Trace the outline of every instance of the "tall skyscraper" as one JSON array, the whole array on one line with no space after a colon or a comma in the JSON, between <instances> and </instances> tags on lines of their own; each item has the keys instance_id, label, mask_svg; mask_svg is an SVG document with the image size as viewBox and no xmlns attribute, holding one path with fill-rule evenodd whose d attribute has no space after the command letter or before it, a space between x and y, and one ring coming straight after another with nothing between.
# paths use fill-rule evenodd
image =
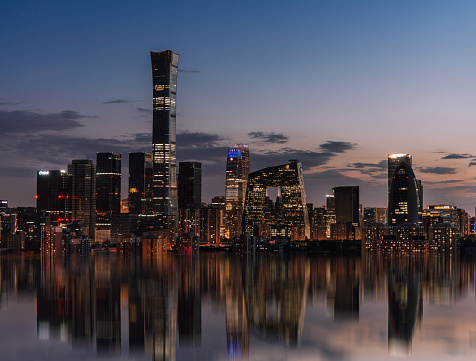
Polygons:
<instances>
[{"instance_id":1,"label":"tall skyscraper","mask_svg":"<svg viewBox=\"0 0 476 361\"><path fill-rule=\"evenodd\" d=\"M70 217L67 211L69 207L70 198L69 197L69 177L65 170L41 170L37 172L37 192L36 196L37 204L37 209L45 210L49 218L49 222L53 222L57 221L62 222L68 222Z\"/></svg>"},{"instance_id":2,"label":"tall skyscraper","mask_svg":"<svg viewBox=\"0 0 476 361\"><path fill-rule=\"evenodd\" d=\"M129 213L138 214L151 212L152 186L153 169L152 160L152 153L136 152L133 153L129 153Z\"/></svg>"},{"instance_id":3,"label":"tall skyscraper","mask_svg":"<svg viewBox=\"0 0 476 361\"><path fill-rule=\"evenodd\" d=\"M96 199L97 225L108 227L111 223L111 213L120 213L121 191L121 154L109 152L105 152L103 153L97 153L96 176Z\"/></svg>"},{"instance_id":4,"label":"tall skyscraper","mask_svg":"<svg viewBox=\"0 0 476 361\"><path fill-rule=\"evenodd\" d=\"M190 208L200 208L201 206L202 171L202 164L198 162L179 162L178 187L178 203L179 209Z\"/></svg>"},{"instance_id":5,"label":"tall skyscraper","mask_svg":"<svg viewBox=\"0 0 476 361\"><path fill-rule=\"evenodd\" d=\"M153 81L153 123L152 144L153 166L153 179L152 186L153 190L152 205L152 210L160 219L160 223L164 228L175 229L176 227L178 205L177 196L176 151L176 100L179 54L168 50L160 52L151 52L151 57Z\"/></svg>"},{"instance_id":6,"label":"tall skyscraper","mask_svg":"<svg viewBox=\"0 0 476 361\"><path fill-rule=\"evenodd\" d=\"M68 165L68 172L71 176L71 207L72 221L82 221L84 226L87 227L89 236L93 236L95 228L96 216L96 168L94 165L92 160L73 160L72 163Z\"/></svg>"},{"instance_id":7,"label":"tall skyscraper","mask_svg":"<svg viewBox=\"0 0 476 361\"><path fill-rule=\"evenodd\" d=\"M388 222L390 226L397 225L411 224L416 225L422 223L422 207L421 184L416 178L412 169L411 162L411 155L407 154L399 163L395 165L394 160L399 158L401 155L389 155L389 174L393 168L393 172L389 181L388 214ZM391 158L393 163L390 163Z\"/></svg>"},{"instance_id":8,"label":"tall skyscraper","mask_svg":"<svg viewBox=\"0 0 476 361\"><path fill-rule=\"evenodd\" d=\"M409 164L411 168L412 166L412 155L408 154L389 154L388 157L388 192L390 192L391 181L396 168L401 162L405 162Z\"/></svg>"},{"instance_id":9,"label":"tall skyscraper","mask_svg":"<svg viewBox=\"0 0 476 361\"><path fill-rule=\"evenodd\" d=\"M225 191L226 213L225 238L232 239L241 235L241 228L243 209L245 199L248 175L250 170L249 148L248 145L238 144L228 151L226 174L226 187Z\"/></svg>"}]
</instances>

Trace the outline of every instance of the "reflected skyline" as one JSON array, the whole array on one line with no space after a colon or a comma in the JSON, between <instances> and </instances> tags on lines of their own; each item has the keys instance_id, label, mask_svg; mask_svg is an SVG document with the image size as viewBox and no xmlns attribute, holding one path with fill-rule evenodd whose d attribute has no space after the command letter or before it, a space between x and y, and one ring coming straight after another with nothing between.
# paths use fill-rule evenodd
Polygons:
<instances>
[{"instance_id":1,"label":"reflected skyline","mask_svg":"<svg viewBox=\"0 0 476 361\"><path fill-rule=\"evenodd\" d=\"M36 338L43 349L54 348L57 341L68 346L69 352L86 352L91 355L160 360L183 360L191 357L234 360L259 359L267 349L271 356L277 349L286 350L284 359L292 359L308 352L319 353L325 358L345 358L359 354L369 347L389 356L411 356L414 349L433 341L426 336L438 330L428 330L425 324L439 322L439 327L455 324L441 332L451 333L445 336L468 353L473 350L473 332L458 307L469 302L472 312L475 308L474 289L476 262L443 255L367 255L363 257L330 257L303 255L260 254L246 258L223 253L204 253L199 258L166 254L160 258L146 259L124 255L61 258L39 257L3 257L0 267L1 279L2 320L21 299L36 303ZM442 324L438 317L457 312L458 318ZM436 314L435 309L445 307Z\"/></svg>"}]
</instances>

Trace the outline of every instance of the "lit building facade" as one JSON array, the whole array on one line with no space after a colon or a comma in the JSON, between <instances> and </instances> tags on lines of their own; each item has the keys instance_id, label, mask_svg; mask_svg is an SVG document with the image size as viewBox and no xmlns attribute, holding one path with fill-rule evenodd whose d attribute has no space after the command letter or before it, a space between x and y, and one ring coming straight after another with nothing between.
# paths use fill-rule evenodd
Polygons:
<instances>
[{"instance_id":1,"label":"lit building facade","mask_svg":"<svg viewBox=\"0 0 476 361\"><path fill-rule=\"evenodd\" d=\"M422 224L422 205L421 184L416 178L412 169L411 164L406 160L411 159L411 156L403 158L395 167L393 161L401 155L389 155L389 173L392 168L394 170L390 180L388 203L388 222L390 226L409 224Z\"/></svg>"},{"instance_id":2,"label":"lit building facade","mask_svg":"<svg viewBox=\"0 0 476 361\"><path fill-rule=\"evenodd\" d=\"M293 161L291 163L273 167L269 167L249 174L247 188L243 219L244 231L251 235L259 235L259 228L263 227L264 213L264 209L266 205L266 191L267 187L280 187L282 198L283 220L284 224L291 227L303 227L305 237L310 238L310 226L303 179L301 162Z\"/></svg>"},{"instance_id":3,"label":"lit building facade","mask_svg":"<svg viewBox=\"0 0 476 361\"><path fill-rule=\"evenodd\" d=\"M70 178L66 172L66 170L41 170L37 172L37 181L36 208L40 210L44 210L49 217L49 222L68 222L70 219L70 215L68 211L70 198L69 197L69 182Z\"/></svg>"},{"instance_id":4,"label":"lit building facade","mask_svg":"<svg viewBox=\"0 0 476 361\"><path fill-rule=\"evenodd\" d=\"M68 165L68 173L71 177L71 213L72 221L81 221L88 230L90 236L94 235L96 219L96 168L92 160L73 160L71 164Z\"/></svg>"},{"instance_id":5,"label":"lit building facade","mask_svg":"<svg viewBox=\"0 0 476 361\"><path fill-rule=\"evenodd\" d=\"M129 213L137 214L146 213L150 213L152 210L151 206L152 194L152 183L153 173L152 154L150 153L138 152L129 153Z\"/></svg>"},{"instance_id":6,"label":"lit building facade","mask_svg":"<svg viewBox=\"0 0 476 361\"><path fill-rule=\"evenodd\" d=\"M109 152L105 152L103 153L97 153L96 174L96 200L97 222L97 226L106 227L110 227L111 223L111 213L120 213L121 207L121 154Z\"/></svg>"},{"instance_id":7,"label":"lit building facade","mask_svg":"<svg viewBox=\"0 0 476 361\"><path fill-rule=\"evenodd\" d=\"M225 203L226 203L225 207L226 211L225 215L226 219L225 230L225 238L232 239L241 236L241 230L243 209L247 185L247 181L250 169L249 146L242 144L238 144L228 151L226 174Z\"/></svg>"},{"instance_id":8,"label":"lit building facade","mask_svg":"<svg viewBox=\"0 0 476 361\"><path fill-rule=\"evenodd\" d=\"M176 100L179 54L167 50L160 52L151 52L151 57L153 81L153 122L152 145L153 167L152 194L152 210L160 219L160 225L166 228L174 230L176 226L178 209L177 190L176 153Z\"/></svg>"}]
</instances>

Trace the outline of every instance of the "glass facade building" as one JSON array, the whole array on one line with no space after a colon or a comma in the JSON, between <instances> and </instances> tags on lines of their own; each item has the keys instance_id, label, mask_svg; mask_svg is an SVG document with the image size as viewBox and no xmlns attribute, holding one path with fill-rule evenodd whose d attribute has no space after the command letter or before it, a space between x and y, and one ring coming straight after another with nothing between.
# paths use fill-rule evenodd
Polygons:
<instances>
[{"instance_id":1,"label":"glass facade building","mask_svg":"<svg viewBox=\"0 0 476 361\"><path fill-rule=\"evenodd\" d=\"M225 216L226 220L225 231L225 238L232 239L241 235L241 229L243 209L245 198L248 177L250 169L249 149L248 145L240 144L236 144L233 149L229 149L227 159L225 198Z\"/></svg>"},{"instance_id":2,"label":"glass facade building","mask_svg":"<svg viewBox=\"0 0 476 361\"><path fill-rule=\"evenodd\" d=\"M160 217L160 225L169 229L175 229L178 211L177 188L176 155L176 100L179 54L168 50L160 52L151 52L151 56L153 83L153 121L152 144L153 168L152 193L152 200L151 205L153 213Z\"/></svg>"},{"instance_id":3,"label":"glass facade building","mask_svg":"<svg viewBox=\"0 0 476 361\"><path fill-rule=\"evenodd\" d=\"M96 174L96 198L97 226L110 226L111 222L110 217L111 213L120 213L121 193L121 154L109 152L105 152L103 153L97 153Z\"/></svg>"},{"instance_id":4,"label":"glass facade building","mask_svg":"<svg viewBox=\"0 0 476 361\"><path fill-rule=\"evenodd\" d=\"M190 208L200 208L201 206L202 171L202 164L198 162L179 162L178 187L178 203L179 209Z\"/></svg>"},{"instance_id":5,"label":"glass facade building","mask_svg":"<svg viewBox=\"0 0 476 361\"><path fill-rule=\"evenodd\" d=\"M49 222L68 222L70 217L68 211L70 198L69 197L69 177L65 170L41 170L37 172L37 180L36 209L43 210L50 216Z\"/></svg>"},{"instance_id":6,"label":"glass facade building","mask_svg":"<svg viewBox=\"0 0 476 361\"><path fill-rule=\"evenodd\" d=\"M153 171L152 158L152 153L134 152L129 154L129 213L138 214L151 212L152 186Z\"/></svg>"},{"instance_id":7,"label":"glass facade building","mask_svg":"<svg viewBox=\"0 0 476 361\"><path fill-rule=\"evenodd\" d=\"M421 187L415 176L410 164L406 161L402 161L396 166L391 180L389 192L388 215L388 222L390 226L408 224L422 224L422 199L420 191Z\"/></svg>"},{"instance_id":8,"label":"glass facade building","mask_svg":"<svg viewBox=\"0 0 476 361\"><path fill-rule=\"evenodd\" d=\"M282 215L285 225L292 227L296 226L304 227L304 231L305 237L310 238L310 226L303 179L301 162L293 161L291 163L263 169L249 174L248 179L243 219L244 231L251 235L259 235L259 227L263 226L264 215L264 211L266 204L266 191L267 187L280 187L282 199Z\"/></svg>"},{"instance_id":9,"label":"glass facade building","mask_svg":"<svg viewBox=\"0 0 476 361\"><path fill-rule=\"evenodd\" d=\"M81 221L87 229L90 236L94 235L96 219L96 168L94 165L92 160L73 160L72 163L68 165L68 173L71 177L71 207L72 221Z\"/></svg>"}]
</instances>

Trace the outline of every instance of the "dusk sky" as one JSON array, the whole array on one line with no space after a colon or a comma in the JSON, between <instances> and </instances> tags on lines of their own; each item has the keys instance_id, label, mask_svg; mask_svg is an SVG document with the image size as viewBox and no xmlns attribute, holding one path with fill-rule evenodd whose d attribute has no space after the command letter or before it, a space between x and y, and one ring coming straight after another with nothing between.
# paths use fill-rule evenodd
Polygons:
<instances>
[{"instance_id":1,"label":"dusk sky","mask_svg":"<svg viewBox=\"0 0 476 361\"><path fill-rule=\"evenodd\" d=\"M238 143L250 144L251 171L297 159L303 162L307 200L319 207L334 186L360 185L360 200L364 207L387 205L387 153L409 153L413 155L414 171L424 186L424 204L454 204L474 215L476 188L476 145L474 139L476 109L476 0L423 0L261 1L40 1L3 1L0 8L0 199L8 199L11 206L35 206L36 169L65 169L72 159L96 159L96 152L110 151L123 153L123 198L127 197L128 151L151 151L152 109L152 83L150 51L172 50L180 54L177 100L177 135L178 161L199 161L203 163L203 201L208 203L213 195L224 195L227 149Z\"/></svg>"}]
</instances>

